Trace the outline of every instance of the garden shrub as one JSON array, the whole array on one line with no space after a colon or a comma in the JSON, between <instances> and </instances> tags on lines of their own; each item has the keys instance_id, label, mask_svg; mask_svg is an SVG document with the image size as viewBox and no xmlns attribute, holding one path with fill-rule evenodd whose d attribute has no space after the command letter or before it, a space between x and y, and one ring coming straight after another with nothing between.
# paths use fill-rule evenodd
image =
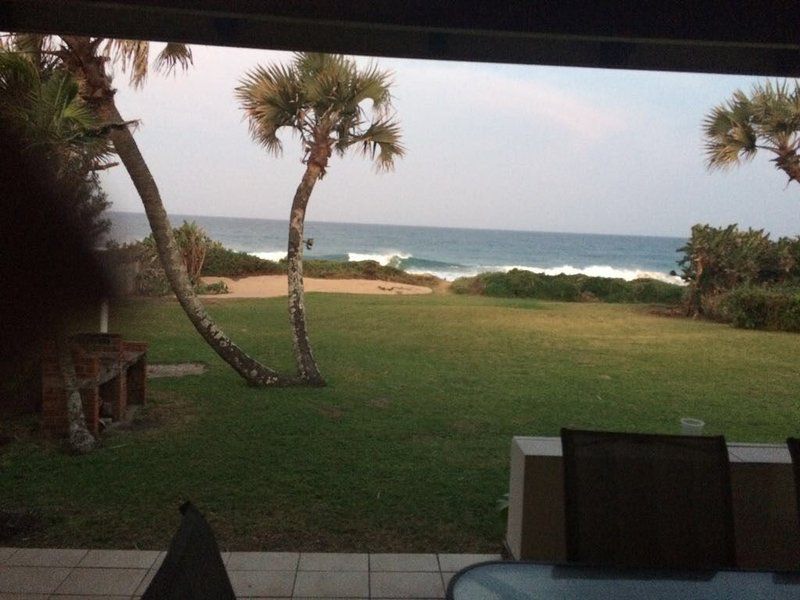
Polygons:
<instances>
[{"instance_id":1,"label":"garden shrub","mask_svg":"<svg viewBox=\"0 0 800 600\"><path fill-rule=\"evenodd\" d=\"M626 283L626 288L630 289L632 293L632 298L627 301L631 302L661 304L678 304L682 302L685 290L683 286L676 285L649 278L641 278Z\"/></svg>"},{"instance_id":2,"label":"garden shrub","mask_svg":"<svg viewBox=\"0 0 800 600\"><path fill-rule=\"evenodd\" d=\"M800 332L800 288L773 288L753 286L740 286L725 294L720 303L720 316L729 321L736 327L752 329L767 329Z\"/></svg>"},{"instance_id":3,"label":"garden shrub","mask_svg":"<svg viewBox=\"0 0 800 600\"><path fill-rule=\"evenodd\" d=\"M212 283L204 283L202 281L195 285L195 293L200 294L213 295L226 294L231 293L227 285L224 281L219 281Z\"/></svg>"},{"instance_id":4,"label":"garden shrub","mask_svg":"<svg viewBox=\"0 0 800 600\"><path fill-rule=\"evenodd\" d=\"M686 308L688 313L694 316L702 315L715 318L715 314L708 312L707 307L715 307L717 296L725 295L731 291L742 286L796 286L800 284L800 237L792 238L783 237L774 242L764 230L739 230L736 224L721 228L698 224L692 227L691 237L685 246L678 250L684 254L679 263L683 268L682 277L689 285L689 291L686 296Z\"/></svg>"},{"instance_id":5,"label":"garden shrub","mask_svg":"<svg viewBox=\"0 0 800 600\"><path fill-rule=\"evenodd\" d=\"M640 279L631 281L582 275L547 275L519 269L513 269L505 273L497 272L480 274L476 276L456 279L450 287L454 293L492 296L497 297L532 298L544 300L569 301L600 301L618 303L651 303L678 304L683 296L683 287L651 279Z\"/></svg>"},{"instance_id":6,"label":"garden shrub","mask_svg":"<svg viewBox=\"0 0 800 600\"><path fill-rule=\"evenodd\" d=\"M214 241L206 252L202 275L207 276L216 276L239 277L250 275L280 274L285 272L285 266L273 261L263 259L245 252L237 251L226 248L219 242Z\"/></svg>"},{"instance_id":7,"label":"garden shrub","mask_svg":"<svg viewBox=\"0 0 800 600\"><path fill-rule=\"evenodd\" d=\"M415 285L428 286L436 285L440 280L430 275L411 274L392 266L384 266L375 261L340 261L313 259L304 261L304 276L311 277L333 279L368 279L373 280L378 279L386 281Z\"/></svg>"}]
</instances>

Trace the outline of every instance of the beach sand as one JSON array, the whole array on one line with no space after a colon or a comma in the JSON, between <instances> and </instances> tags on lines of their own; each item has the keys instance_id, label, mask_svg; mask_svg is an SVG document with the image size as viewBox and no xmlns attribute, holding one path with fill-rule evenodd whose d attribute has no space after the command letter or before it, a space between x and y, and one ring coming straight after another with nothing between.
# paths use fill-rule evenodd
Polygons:
<instances>
[{"instance_id":1,"label":"beach sand","mask_svg":"<svg viewBox=\"0 0 800 600\"><path fill-rule=\"evenodd\" d=\"M304 286L305 292L313 292L390 295L429 294L433 291L428 287L377 280L349 279L326 279L304 278ZM255 298L278 297L287 295L287 277L283 275L266 275L233 279L225 277L205 277L201 279L207 284L224 281L231 293L226 294L203 296L218 298Z\"/></svg>"}]
</instances>

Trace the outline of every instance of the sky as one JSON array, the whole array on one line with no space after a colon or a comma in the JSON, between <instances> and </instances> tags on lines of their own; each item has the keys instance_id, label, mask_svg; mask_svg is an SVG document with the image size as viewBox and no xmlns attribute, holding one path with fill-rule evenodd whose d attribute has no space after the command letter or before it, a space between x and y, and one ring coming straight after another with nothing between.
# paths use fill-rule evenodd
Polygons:
<instances>
[{"instance_id":1,"label":"sky","mask_svg":"<svg viewBox=\"0 0 800 600\"><path fill-rule=\"evenodd\" d=\"M376 173L371 162L355 152L344 158L333 156L327 174L313 191L306 219L319 221L616 234L686 236L694 223L763 228L777 236L800 234L800 185L790 185L764 154L737 169L708 172L705 167L701 125L704 115L738 88L748 90L758 79L753 77L536 66L508 65L358 57L360 65L373 60L394 73L392 91L407 153L390 173ZM193 46L194 66L188 72L165 76L152 74L142 89L131 89L123 72L115 72L118 106L123 117L140 121L134 134L159 186L169 214L287 219L293 195L304 170L299 139L284 131L284 154L275 158L254 142L233 93L241 76L257 65L292 60L290 52ZM123 167L103 173L103 184L115 211L142 212L141 204Z\"/></svg>"}]
</instances>

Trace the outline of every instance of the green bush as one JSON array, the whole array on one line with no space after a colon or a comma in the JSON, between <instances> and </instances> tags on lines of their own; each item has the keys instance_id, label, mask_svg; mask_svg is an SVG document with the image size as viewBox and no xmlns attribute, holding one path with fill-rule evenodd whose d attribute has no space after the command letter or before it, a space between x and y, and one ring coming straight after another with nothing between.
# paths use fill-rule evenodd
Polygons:
<instances>
[{"instance_id":1,"label":"green bush","mask_svg":"<svg viewBox=\"0 0 800 600\"><path fill-rule=\"evenodd\" d=\"M227 249L219 242L214 241L206 252L201 275L206 276L216 276L239 277L250 275L280 274L285 272L285 266L278 263L260 258L244 252Z\"/></svg>"},{"instance_id":2,"label":"green bush","mask_svg":"<svg viewBox=\"0 0 800 600\"><path fill-rule=\"evenodd\" d=\"M626 287L632 291L633 297L629 302L663 304L678 304L683 301L685 290L683 286L676 285L648 278L641 278L626 283Z\"/></svg>"},{"instance_id":3,"label":"green bush","mask_svg":"<svg viewBox=\"0 0 800 600\"><path fill-rule=\"evenodd\" d=\"M720 302L720 312L722 317L730 322L736 327L751 329L765 329L800 332L800 288L771 288L751 286L740 286L727 293Z\"/></svg>"},{"instance_id":4,"label":"green bush","mask_svg":"<svg viewBox=\"0 0 800 600\"><path fill-rule=\"evenodd\" d=\"M415 285L428 286L436 285L440 280L430 275L423 275L411 274L392 266L383 266L375 261L353 261L349 262L326 260L304 260L303 266L304 276L310 277L332 279L368 279L373 280L378 279L386 281Z\"/></svg>"},{"instance_id":5,"label":"green bush","mask_svg":"<svg viewBox=\"0 0 800 600\"><path fill-rule=\"evenodd\" d=\"M497 297L532 298L546 300L569 301L601 301L619 303L651 303L674 304L681 302L683 295L683 287L651 279L639 279L631 281L582 275L546 275L525 270L513 269L506 273L483 273L473 277L459 278L452 283L451 289L454 293L492 296Z\"/></svg>"},{"instance_id":6,"label":"green bush","mask_svg":"<svg viewBox=\"0 0 800 600\"><path fill-rule=\"evenodd\" d=\"M308 277L332 279L378 279L392 282L428 286L439 283L434 276L410 274L391 266L383 266L374 261L366 261L348 262L342 261L306 259L303 263L304 276ZM202 276L216 276L239 277L251 275L286 274L286 261L274 262L245 253L231 250L224 247L218 242L214 242L206 253Z\"/></svg>"},{"instance_id":7,"label":"green bush","mask_svg":"<svg viewBox=\"0 0 800 600\"><path fill-rule=\"evenodd\" d=\"M485 288L484 285L484 279L478 275L473 277L463 277L455 279L451 284L450 289L451 292L457 294L484 295Z\"/></svg>"},{"instance_id":8,"label":"green bush","mask_svg":"<svg viewBox=\"0 0 800 600\"><path fill-rule=\"evenodd\" d=\"M231 293L227 285L224 281L218 281L213 283L207 283L201 282L195 285L195 292L198 294L214 295L225 294Z\"/></svg>"},{"instance_id":9,"label":"green bush","mask_svg":"<svg viewBox=\"0 0 800 600\"><path fill-rule=\"evenodd\" d=\"M780 238L776 241L771 240L769 234L761 230L739 230L736 224L721 228L698 224L692 227L691 237L685 246L678 250L684 254L679 263L683 268L682 278L689 284L686 300L687 313L696 316L702 315L714 318L720 318L714 311L720 298L740 286L800 286L800 238Z\"/></svg>"}]
</instances>

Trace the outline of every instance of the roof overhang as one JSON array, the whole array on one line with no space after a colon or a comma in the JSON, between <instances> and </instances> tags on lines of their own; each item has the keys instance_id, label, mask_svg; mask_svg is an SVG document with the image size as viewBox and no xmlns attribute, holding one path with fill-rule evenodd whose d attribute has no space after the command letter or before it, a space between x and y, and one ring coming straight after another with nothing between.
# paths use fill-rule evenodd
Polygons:
<instances>
[{"instance_id":1,"label":"roof overhang","mask_svg":"<svg viewBox=\"0 0 800 600\"><path fill-rule=\"evenodd\" d=\"M800 3L793 0L708 2L603 2L420 0L391 1L371 0L172 0L5 0L0 6L0 30L64 33L242 47L334 52L395 57L651 70L751 74L794 77L800 75Z\"/></svg>"}]
</instances>

